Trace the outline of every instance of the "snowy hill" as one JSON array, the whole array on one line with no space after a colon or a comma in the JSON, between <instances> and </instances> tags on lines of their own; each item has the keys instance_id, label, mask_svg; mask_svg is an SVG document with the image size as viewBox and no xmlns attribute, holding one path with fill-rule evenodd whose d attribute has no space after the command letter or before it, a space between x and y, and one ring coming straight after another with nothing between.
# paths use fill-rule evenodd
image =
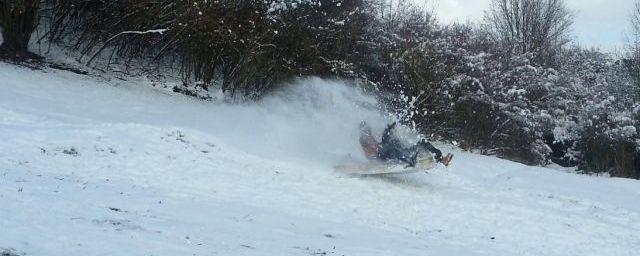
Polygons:
<instances>
[{"instance_id":1,"label":"snowy hill","mask_svg":"<svg viewBox=\"0 0 640 256\"><path fill-rule=\"evenodd\" d=\"M457 155L454 163L450 168L439 167L431 172L382 178L362 178L346 177L332 170L333 165L346 159L361 160L356 128L359 120L370 120L379 132L386 120L373 108L374 100L339 82L311 79L302 81L253 105L229 105L200 101L143 86L145 81L106 80L55 70L35 71L0 63L0 251L29 255L635 255L640 249L640 181L578 175L462 152L444 147Z\"/></svg>"}]
</instances>

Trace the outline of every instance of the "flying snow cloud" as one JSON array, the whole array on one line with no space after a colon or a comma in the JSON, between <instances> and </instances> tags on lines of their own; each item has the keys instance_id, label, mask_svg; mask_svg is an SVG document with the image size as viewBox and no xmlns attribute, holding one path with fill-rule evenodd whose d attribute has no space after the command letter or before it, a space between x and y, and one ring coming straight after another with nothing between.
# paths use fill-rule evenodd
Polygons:
<instances>
[{"instance_id":1,"label":"flying snow cloud","mask_svg":"<svg viewBox=\"0 0 640 256\"><path fill-rule=\"evenodd\" d=\"M358 126L361 121L368 121L379 134L389 121L388 117L381 111L376 100L356 87L348 85L341 81L333 81L316 78L306 78L291 84L269 95L258 103L244 106L223 105L216 108L215 116L224 121L211 124L212 128L232 143L254 154L281 159L328 163L338 161L346 157L363 158L358 142L359 132Z\"/></svg>"}]
</instances>

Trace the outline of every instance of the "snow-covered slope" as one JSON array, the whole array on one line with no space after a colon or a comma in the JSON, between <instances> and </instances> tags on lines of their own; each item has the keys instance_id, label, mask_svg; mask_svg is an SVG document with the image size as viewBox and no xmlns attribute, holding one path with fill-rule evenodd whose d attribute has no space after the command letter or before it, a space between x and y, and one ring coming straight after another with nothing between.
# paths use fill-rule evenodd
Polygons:
<instances>
[{"instance_id":1,"label":"snow-covered slope","mask_svg":"<svg viewBox=\"0 0 640 256\"><path fill-rule=\"evenodd\" d=\"M447 169L439 167L429 173L380 178L352 178L334 172L330 166L346 159L361 160L356 128L360 120L370 120L379 133L386 120L375 109L374 100L341 83L315 79L303 80L255 105L227 105L200 101L142 86L145 81L109 81L56 70L34 71L0 63L0 246L0 250L35 255L635 255L640 251L640 181L576 175L467 153L444 147L457 155L454 164Z\"/></svg>"}]
</instances>

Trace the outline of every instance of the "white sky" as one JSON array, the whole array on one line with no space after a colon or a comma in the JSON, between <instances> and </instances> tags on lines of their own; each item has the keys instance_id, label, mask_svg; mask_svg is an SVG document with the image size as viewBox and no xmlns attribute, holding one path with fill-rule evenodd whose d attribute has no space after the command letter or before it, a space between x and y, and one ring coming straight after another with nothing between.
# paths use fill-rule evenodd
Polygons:
<instances>
[{"instance_id":1,"label":"white sky","mask_svg":"<svg viewBox=\"0 0 640 256\"><path fill-rule=\"evenodd\" d=\"M578 43L584 46L589 46L600 47L607 50L614 50L624 44L628 33L629 23L629 18L633 5L633 0L566 0L567 4L575 13L575 20L573 28L573 33ZM443 22L475 20L480 19L485 11L489 6L490 0L411 0L416 3L434 9L439 20Z\"/></svg>"}]
</instances>

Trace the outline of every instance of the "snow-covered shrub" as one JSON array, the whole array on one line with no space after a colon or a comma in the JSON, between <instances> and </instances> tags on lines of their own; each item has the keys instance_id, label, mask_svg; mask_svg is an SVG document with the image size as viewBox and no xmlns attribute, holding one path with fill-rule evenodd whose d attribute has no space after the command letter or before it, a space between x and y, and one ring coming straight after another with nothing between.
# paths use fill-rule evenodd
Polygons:
<instances>
[{"instance_id":1,"label":"snow-covered shrub","mask_svg":"<svg viewBox=\"0 0 640 256\"><path fill-rule=\"evenodd\" d=\"M425 81L418 81L420 90L406 91L406 87L402 87L404 93L410 92L404 97L408 109L405 116L422 131L445 139L459 141L463 147L471 149L480 149L489 154L493 154L528 163L540 164L549 162L549 149L544 140L545 131L549 130L553 117L547 110L546 105L551 89L558 79L557 72L551 69L536 67L531 64L532 54L527 54L510 57L497 47L488 42L486 35L466 25L452 25L454 26L436 28L432 34L422 46L429 46L429 59L433 59L429 67L440 67Z\"/></svg>"},{"instance_id":2,"label":"snow-covered shrub","mask_svg":"<svg viewBox=\"0 0 640 256\"><path fill-rule=\"evenodd\" d=\"M638 167L637 163L638 155L639 137L636 131L638 127L638 117L634 110L638 103L638 89L634 86L633 82L623 61L617 60L608 55L592 50L584 50L575 48L564 53L561 74L561 83L554 89L556 97L552 99L551 110L559 114L555 122L554 135L554 142L563 143L570 146L564 148L565 159L569 158L578 162L582 170L589 172L609 172L612 176L631 177L637 177Z\"/></svg>"},{"instance_id":3,"label":"snow-covered shrub","mask_svg":"<svg viewBox=\"0 0 640 256\"><path fill-rule=\"evenodd\" d=\"M581 136L576 144L581 157L581 169L588 172L608 172L615 177L628 177L640 179L640 167L638 164L640 160L640 134L638 134L639 124L638 114L634 110L638 105L630 108L621 106L616 98L612 96L607 99L589 108L585 108L587 114L584 118L584 125Z\"/></svg>"},{"instance_id":4,"label":"snow-covered shrub","mask_svg":"<svg viewBox=\"0 0 640 256\"><path fill-rule=\"evenodd\" d=\"M487 123L483 126L491 128L476 136L481 136L482 140L475 139L475 143L471 143L468 147L483 148L494 154L528 163L543 164L548 163L549 148L544 141L544 135L550 124L552 117L545 108L545 98L549 96L550 89L557 79L556 72L551 69L535 67L530 64L531 55L526 54L505 59L495 55L483 53L463 58L467 64L465 68L460 69L460 73L446 86L446 94L460 95L451 103L455 106L461 104L468 104L469 100L482 103L465 107L460 112L460 107L454 108L453 116L459 116L465 122L477 124ZM469 129L477 133L478 128L459 125L458 129L462 128L462 134L467 134ZM481 114L477 113L478 109L490 109Z\"/></svg>"},{"instance_id":5,"label":"snow-covered shrub","mask_svg":"<svg viewBox=\"0 0 640 256\"><path fill-rule=\"evenodd\" d=\"M174 52L169 35L171 21L176 20L177 12L167 12L168 8L177 8L177 1L111 1L89 0L44 0L42 6L41 24L39 29L43 29L41 39L46 39L50 43L56 43L75 52L74 56L88 65L101 68L111 68L112 64L125 71L132 67L139 68L132 62L143 59L142 63L152 67L160 65L165 56Z\"/></svg>"},{"instance_id":6,"label":"snow-covered shrub","mask_svg":"<svg viewBox=\"0 0 640 256\"><path fill-rule=\"evenodd\" d=\"M558 70L536 66L532 60L536 58L530 53L514 56L489 43L481 32L464 25L431 28L432 33L419 45L418 49L428 49L429 54L422 55L412 51L410 60L415 63L424 62L423 71L435 70L432 76L418 76L421 80L409 76L397 89L400 95L397 99L402 107L398 114L426 134L460 142L464 148L479 149L484 152L531 164L548 164L552 161L565 166L581 165L584 169L596 160L591 153L606 154L611 152L588 146L590 140L604 136L613 140L636 143L637 137L631 136L634 123L620 123L620 120L633 120L628 118L614 118L596 119L603 113L612 116L628 115L627 109L638 100L638 90L633 85L623 64L606 54L591 50L570 49L563 54ZM592 125L606 119L607 129L589 132ZM419 74L399 64L399 73ZM610 168L600 168L601 171L627 168L606 164ZM623 139L608 134L622 134L628 136ZM623 157L627 164L635 158ZM615 151L617 156L622 157L622 151Z\"/></svg>"},{"instance_id":7,"label":"snow-covered shrub","mask_svg":"<svg viewBox=\"0 0 640 256\"><path fill-rule=\"evenodd\" d=\"M437 40L437 25L429 13L404 1L400 1L394 4L384 6L384 11L368 24L363 24L366 28L363 38L363 43L356 49L357 53L353 56L354 60L353 77L363 80L376 89L390 111L398 114L401 119L406 122L421 120L420 115L415 115L416 106L422 102L428 95L446 76L444 59Z\"/></svg>"},{"instance_id":8,"label":"snow-covered shrub","mask_svg":"<svg viewBox=\"0 0 640 256\"><path fill-rule=\"evenodd\" d=\"M47 7L48 18L46 23L50 40L63 43L91 56L86 59L90 64L96 56L105 58L108 65L115 60L129 64L132 58L141 58L150 63L177 63L185 82L212 84L218 81L226 95L257 97L286 80L297 76L312 75L328 76L346 74L352 70L351 55L360 52L357 48L362 40L362 32L367 26L371 12L368 0L240 0L212 1L208 0L118 1L69 0L65 1L49 1Z\"/></svg>"},{"instance_id":9,"label":"snow-covered shrub","mask_svg":"<svg viewBox=\"0 0 640 256\"><path fill-rule=\"evenodd\" d=\"M630 118L619 113L612 115L603 112L598 118L594 118L586 129L578 147L582 155L581 169L588 172L607 172L614 177L626 177L640 179L640 136L638 136L638 121Z\"/></svg>"}]
</instances>

